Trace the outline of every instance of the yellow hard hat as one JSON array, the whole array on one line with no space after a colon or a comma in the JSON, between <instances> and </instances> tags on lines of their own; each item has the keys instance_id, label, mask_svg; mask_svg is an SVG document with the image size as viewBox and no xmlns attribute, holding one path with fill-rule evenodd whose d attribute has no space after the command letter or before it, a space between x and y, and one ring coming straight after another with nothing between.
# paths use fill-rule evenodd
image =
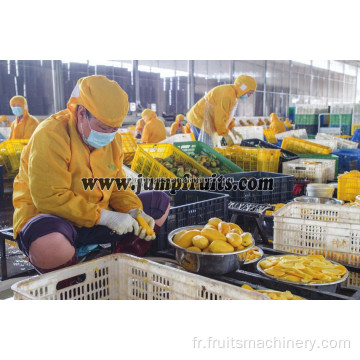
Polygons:
<instances>
[{"instance_id":1,"label":"yellow hard hat","mask_svg":"<svg viewBox=\"0 0 360 360\"><path fill-rule=\"evenodd\" d=\"M67 106L71 112L75 112L78 105L82 105L97 119L109 126L114 127L120 127L122 124L127 114L129 106L128 97L125 91L121 88L117 82L108 79L107 77L99 75L94 75L79 79L76 86L73 91Z\"/></svg>"}]
</instances>

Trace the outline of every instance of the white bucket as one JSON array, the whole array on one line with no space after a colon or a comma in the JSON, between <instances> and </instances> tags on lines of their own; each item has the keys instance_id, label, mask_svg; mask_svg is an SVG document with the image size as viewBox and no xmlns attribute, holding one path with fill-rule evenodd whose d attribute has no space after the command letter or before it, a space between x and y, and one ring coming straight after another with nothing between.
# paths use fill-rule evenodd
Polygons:
<instances>
[{"instance_id":1,"label":"white bucket","mask_svg":"<svg viewBox=\"0 0 360 360\"><path fill-rule=\"evenodd\" d=\"M328 184L308 184L306 190L306 195L312 197L319 197L332 198L333 196L334 191L334 187Z\"/></svg>"}]
</instances>

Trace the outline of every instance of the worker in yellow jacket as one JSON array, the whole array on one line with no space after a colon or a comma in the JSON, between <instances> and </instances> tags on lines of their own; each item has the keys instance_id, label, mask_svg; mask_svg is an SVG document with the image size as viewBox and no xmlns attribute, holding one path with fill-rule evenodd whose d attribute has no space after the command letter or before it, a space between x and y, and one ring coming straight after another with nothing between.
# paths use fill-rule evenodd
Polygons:
<instances>
[{"instance_id":1,"label":"worker in yellow jacket","mask_svg":"<svg viewBox=\"0 0 360 360\"><path fill-rule=\"evenodd\" d=\"M158 118L155 112L149 109L145 109L142 113L142 116L145 122L145 126L142 133L141 142L146 143L158 143L166 139L166 131L164 123Z\"/></svg>"},{"instance_id":2,"label":"worker in yellow jacket","mask_svg":"<svg viewBox=\"0 0 360 360\"><path fill-rule=\"evenodd\" d=\"M10 101L10 106L14 115L16 116L16 119L12 122L11 127L10 135L9 139L29 139L39 124L38 120L33 116L29 114L27 100L22 96L13 96Z\"/></svg>"},{"instance_id":3,"label":"worker in yellow jacket","mask_svg":"<svg viewBox=\"0 0 360 360\"><path fill-rule=\"evenodd\" d=\"M287 130L292 130L293 127L291 122L290 122L288 118L286 118L284 124Z\"/></svg>"},{"instance_id":4,"label":"worker in yellow jacket","mask_svg":"<svg viewBox=\"0 0 360 360\"><path fill-rule=\"evenodd\" d=\"M278 134L286 131L286 127L285 127L284 123L279 120L276 113L272 113L271 115L270 113L270 118L271 122L269 128L275 133L273 134Z\"/></svg>"},{"instance_id":5,"label":"worker in yellow jacket","mask_svg":"<svg viewBox=\"0 0 360 360\"><path fill-rule=\"evenodd\" d=\"M242 100L246 99L254 93L257 87L255 79L246 75L241 75L235 80L234 84L217 86L211 90L191 108L187 115L187 120L190 124L196 140L204 142L211 146L215 146L220 140L222 136L226 136L235 125L233 118L240 98Z\"/></svg>"},{"instance_id":6,"label":"worker in yellow jacket","mask_svg":"<svg viewBox=\"0 0 360 360\"><path fill-rule=\"evenodd\" d=\"M6 115L1 115L0 118L0 127L9 127L11 126L11 122L10 121Z\"/></svg>"},{"instance_id":7,"label":"worker in yellow jacket","mask_svg":"<svg viewBox=\"0 0 360 360\"><path fill-rule=\"evenodd\" d=\"M172 136L178 134L184 134L185 132L185 119L184 115L180 114L178 115L177 115L174 122L171 126L170 131L170 136Z\"/></svg>"},{"instance_id":8,"label":"worker in yellow jacket","mask_svg":"<svg viewBox=\"0 0 360 360\"><path fill-rule=\"evenodd\" d=\"M170 207L169 196L161 192L144 192L138 196L129 189L118 188L114 182L108 182L109 187L103 187L99 179L124 178L125 174L122 168L124 155L122 149L121 135L117 133L128 111L128 96L115 81L111 81L104 76L91 76L79 79L72 93L66 109L50 116L39 125L22 153L19 172L14 181L13 202L15 211L13 220L14 234L20 248L29 258L32 264L42 273L76 263L76 249L93 244L117 242L123 247L131 237L131 243L125 251L141 256L156 236L147 234L145 225L135 220L137 214L156 232L165 220ZM132 246L134 235L140 246L139 254Z\"/></svg>"}]
</instances>

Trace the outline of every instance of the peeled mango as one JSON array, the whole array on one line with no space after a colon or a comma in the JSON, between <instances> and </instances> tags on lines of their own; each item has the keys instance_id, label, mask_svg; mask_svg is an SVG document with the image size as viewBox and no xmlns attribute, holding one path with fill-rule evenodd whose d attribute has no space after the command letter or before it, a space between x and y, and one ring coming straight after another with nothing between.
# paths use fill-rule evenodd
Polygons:
<instances>
[{"instance_id":1,"label":"peeled mango","mask_svg":"<svg viewBox=\"0 0 360 360\"><path fill-rule=\"evenodd\" d=\"M225 222L218 218L211 218L205 226L201 228L192 230L182 230L175 234L172 241L177 245L187 249L190 251L200 251L204 253L231 253L231 252L243 250L249 247L253 244L253 238L251 233L244 233L242 229L237 224Z\"/></svg>"}]
</instances>

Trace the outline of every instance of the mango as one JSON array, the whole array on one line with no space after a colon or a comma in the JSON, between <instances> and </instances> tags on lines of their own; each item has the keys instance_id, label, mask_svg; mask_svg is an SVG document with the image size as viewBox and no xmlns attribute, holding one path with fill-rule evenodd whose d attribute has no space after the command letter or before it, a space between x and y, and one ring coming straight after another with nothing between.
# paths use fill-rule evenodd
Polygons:
<instances>
[{"instance_id":1,"label":"mango","mask_svg":"<svg viewBox=\"0 0 360 360\"><path fill-rule=\"evenodd\" d=\"M197 235L199 235L201 234L200 230L189 230L184 233L175 241L175 236L174 239L174 243L179 246L185 248L192 246L192 238Z\"/></svg>"},{"instance_id":2,"label":"mango","mask_svg":"<svg viewBox=\"0 0 360 360\"><path fill-rule=\"evenodd\" d=\"M178 232L174 235L173 239L173 242L176 243L179 239L187 230L182 230Z\"/></svg>"},{"instance_id":3,"label":"mango","mask_svg":"<svg viewBox=\"0 0 360 360\"><path fill-rule=\"evenodd\" d=\"M209 247L208 247L204 249L201 251L204 253L210 253Z\"/></svg>"},{"instance_id":4,"label":"mango","mask_svg":"<svg viewBox=\"0 0 360 360\"><path fill-rule=\"evenodd\" d=\"M209 249L211 253L229 253L234 252L234 248L230 244L225 241L218 240L214 240L209 246Z\"/></svg>"},{"instance_id":5,"label":"mango","mask_svg":"<svg viewBox=\"0 0 360 360\"><path fill-rule=\"evenodd\" d=\"M202 250L203 249L207 248L209 244L209 240L205 237L201 235L196 235L196 236L192 238L192 242L193 246L194 246Z\"/></svg>"},{"instance_id":6,"label":"mango","mask_svg":"<svg viewBox=\"0 0 360 360\"><path fill-rule=\"evenodd\" d=\"M204 228L205 229L201 230L201 235L205 236L210 242L217 240L227 241L226 240L226 236L218 231L214 229ZM197 233L196 235L198 235Z\"/></svg>"},{"instance_id":7,"label":"mango","mask_svg":"<svg viewBox=\"0 0 360 360\"><path fill-rule=\"evenodd\" d=\"M207 224L207 225L204 226L204 230L205 228L209 228L212 229L217 230L217 227L216 227L212 225Z\"/></svg>"},{"instance_id":8,"label":"mango","mask_svg":"<svg viewBox=\"0 0 360 360\"><path fill-rule=\"evenodd\" d=\"M228 223L231 229L231 230L235 230L236 229L240 231L242 234L243 232L243 231L240 226L234 223Z\"/></svg>"},{"instance_id":9,"label":"mango","mask_svg":"<svg viewBox=\"0 0 360 360\"><path fill-rule=\"evenodd\" d=\"M235 233L240 235L244 232L243 231L236 228L232 228L234 229L231 229L230 233Z\"/></svg>"},{"instance_id":10,"label":"mango","mask_svg":"<svg viewBox=\"0 0 360 360\"><path fill-rule=\"evenodd\" d=\"M227 223L222 221L218 225L218 231L225 235L231 231L230 225Z\"/></svg>"},{"instance_id":11,"label":"mango","mask_svg":"<svg viewBox=\"0 0 360 360\"><path fill-rule=\"evenodd\" d=\"M190 251L201 252L201 249L195 246L190 246L192 247L189 247L186 249Z\"/></svg>"},{"instance_id":12,"label":"mango","mask_svg":"<svg viewBox=\"0 0 360 360\"><path fill-rule=\"evenodd\" d=\"M228 243L230 243L233 247L238 248L236 247L242 246L242 240L241 235L234 233L230 233L226 234L226 236Z\"/></svg>"},{"instance_id":13,"label":"mango","mask_svg":"<svg viewBox=\"0 0 360 360\"><path fill-rule=\"evenodd\" d=\"M222 220L218 218L213 218L209 219L207 224L209 225L213 225L213 226L217 227L218 225Z\"/></svg>"},{"instance_id":14,"label":"mango","mask_svg":"<svg viewBox=\"0 0 360 360\"><path fill-rule=\"evenodd\" d=\"M245 247L247 247L251 245L253 241L253 237L252 237L251 233L243 233L241 236L242 241L242 245Z\"/></svg>"}]
</instances>

